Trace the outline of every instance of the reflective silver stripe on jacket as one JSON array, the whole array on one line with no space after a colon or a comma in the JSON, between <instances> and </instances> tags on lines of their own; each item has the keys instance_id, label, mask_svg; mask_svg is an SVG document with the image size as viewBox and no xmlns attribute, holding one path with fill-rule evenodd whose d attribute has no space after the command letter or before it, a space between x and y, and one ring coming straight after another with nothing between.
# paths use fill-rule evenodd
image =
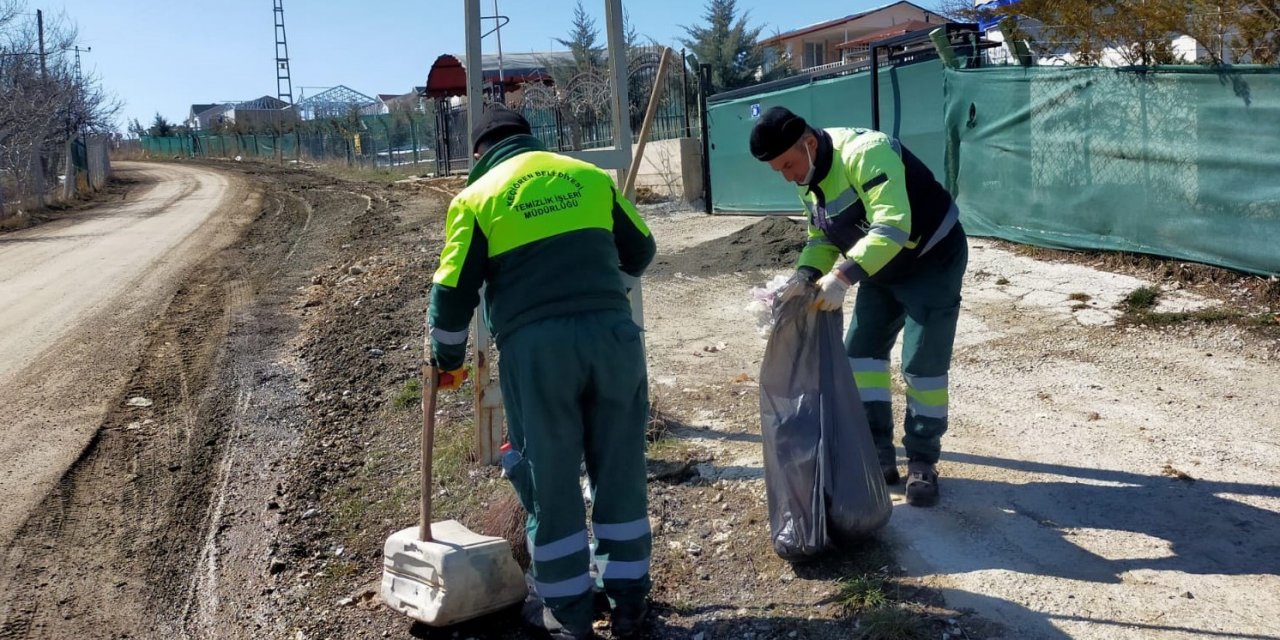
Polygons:
<instances>
[{"instance_id":1,"label":"reflective silver stripe on jacket","mask_svg":"<svg viewBox=\"0 0 1280 640\"><path fill-rule=\"evenodd\" d=\"M924 255L939 242L948 235L957 222L959 212L956 203L953 201L943 220L936 231L921 251L919 255Z\"/></svg>"}]
</instances>

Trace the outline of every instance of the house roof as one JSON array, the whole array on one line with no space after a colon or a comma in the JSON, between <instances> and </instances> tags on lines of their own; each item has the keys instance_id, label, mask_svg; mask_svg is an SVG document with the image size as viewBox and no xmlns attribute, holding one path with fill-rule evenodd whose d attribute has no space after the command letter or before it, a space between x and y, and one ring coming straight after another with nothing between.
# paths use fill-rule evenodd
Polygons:
<instances>
[{"instance_id":1,"label":"house roof","mask_svg":"<svg viewBox=\"0 0 1280 640\"><path fill-rule=\"evenodd\" d=\"M190 108L191 115L198 115L214 107L219 106L218 104L192 104Z\"/></svg>"},{"instance_id":2,"label":"house roof","mask_svg":"<svg viewBox=\"0 0 1280 640\"><path fill-rule=\"evenodd\" d=\"M944 17L912 2L901 0L840 18L811 25L777 35L761 41L761 44L768 45L823 30L865 17L884 10L900 5L908 5L932 15Z\"/></svg>"},{"instance_id":3,"label":"house roof","mask_svg":"<svg viewBox=\"0 0 1280 640\"><path fill-rule=\"evenodd\" d=\"M234 106L238 110L276 110L286 108L289 104L277 98L268 95L264 95L256 99L239 103Z\"/></svg>"},{"instance_id":4,"label":"house roof","mask_svg":"<svg viewBox=\"0 0 1280 640\"><path fill-rule=\"evenodd\" d=\"M937 28L939 24L916 20L911 20L858 38L838 44L836 48L841 50L861 46L866 46L878 41L892 37L926 29Z\"/></svg>"}]
</instances>

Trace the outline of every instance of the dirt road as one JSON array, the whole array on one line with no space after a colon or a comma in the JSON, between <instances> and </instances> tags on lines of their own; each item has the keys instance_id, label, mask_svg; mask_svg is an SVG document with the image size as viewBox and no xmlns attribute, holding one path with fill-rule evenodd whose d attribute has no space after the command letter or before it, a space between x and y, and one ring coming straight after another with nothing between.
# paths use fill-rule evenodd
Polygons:
<instances>
[{"instance_id":1,"label":"dirt road","mask_svg":"<svg viewBox=\"0 0 1280 640\"><path fill-rule=\"evenodd\" d=\"M301 427L297 380L289 368L288 343L298 332L294 295L339 248L329 243L347 230L370 231L361 215L386 204L325 176L262 165L207 164L196 166L168 164L123 166L155 183L135 191L129 204L73 216L72 222L9 238L78 236L81 225L120 219L119 227L104 223L90 237L124 238L103 254L91 253L87 279L113 266L136 245L149 250L81 294L88 310L45 350L36 350L4 391L5 423L24 430L5 434L7 481L23 502L4 502L8 529L0 547L0 639L185 637L221 639L280 610L251 602L272 591L263 564L274 545L275 512L261 509L268 499L282 500L279 467ZM167 246L151 241L183 226Z\"/></svg>"},{"instance_id":2,"label":"dirt road","mask_svg":"<svg viewBox=\"0 0 1280 640\"><path fill-rule=\"evenodd\" d=\"M0 496L0 549L8 543L19 525L90 442L110 403L115 401L137 357L146 325L176 285L173 278L208 252L214 228L206 224L233 192L225 175L193 167L117 163L121 176L141 183L128 198L56 222L0 236L0 374Z\"/></svg>"}]
</instances>

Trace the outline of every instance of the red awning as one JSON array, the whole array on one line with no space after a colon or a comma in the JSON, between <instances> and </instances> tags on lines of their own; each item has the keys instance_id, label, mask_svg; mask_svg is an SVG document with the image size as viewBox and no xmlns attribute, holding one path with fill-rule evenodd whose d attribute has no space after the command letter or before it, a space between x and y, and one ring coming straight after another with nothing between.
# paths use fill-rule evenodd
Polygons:
<instances>
[{"instance_id":1,"label":"red awning","mask_svg":"<svg viewBox=\"0 0 1280 640\"><path fill-rule=\"evenodd\" d=\"M438 98L467 95L466 77L466 70L460 61L452 55L445 54L438 57L429 71L426 88L426 96L432 98Z\"/></svg>"}]
</instances>

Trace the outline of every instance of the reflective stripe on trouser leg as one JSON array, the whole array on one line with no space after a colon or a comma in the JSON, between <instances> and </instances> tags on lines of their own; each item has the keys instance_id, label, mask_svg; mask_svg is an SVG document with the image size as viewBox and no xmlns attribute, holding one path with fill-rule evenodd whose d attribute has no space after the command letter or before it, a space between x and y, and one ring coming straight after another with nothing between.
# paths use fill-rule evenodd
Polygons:
<instances>
[{"instance_id":1,"label":"reflective stripe on trouser leg","mask_svg":"<svg viewBox=\"0 0 1280 640\"><path fill-rule=\"evenodd\" d=\"M633 600L637 596L642 601L650 586L650 558L652 542L649 520L647 516L628 522L612 524L593 522L595 538L594 557L600 573L601 582L614 604L619 597L626 597L634 591Z\"/></svg>"},{"instance_id":2,"label":"reflective stripe on trouser leg","mask_svg":"<svg viewBox=\"0 0 1280 640\"><path fill-rule=\"evenodd\" d=\"M849 358L855 380L865 411L881 465L892 465L897 460L893 445L893 426L891 380L888 360L873 358Z\"/></svg>"},{"instance_id":3,"label":"reflective stripe on trouser leg","mask_svg":"<svg viewBox=\"0 0 1280 640\"><path fill-rule=\"evenodd\" d=\"M846 352L850 359L879 460L882 465L893 464L896 458L894 446L894 424L891 405L888 366L889 356L905 320L905 310L889 287L870 282L864 282L859 285L845 340Z\"/></svg>"},{"instance_id":4,"label":"reflective stripe on trouser leg","mask_svg":"<svg viewBox=\"0 0 1280 640\"><path fill-rule=\"evenodd\" d=\"M574 534L542 544L535 543L533 535L529 536L529 558L535 568L534 586L543 598L569 598L586 593L591 587L591 578L588 572L582 570L588 560L588 541L586 541L586 528Z\"/></svg>"},{"instance_id":5,"label":"reflective stripe on trouser leg","mask_svg":"<svg viewBox=\"0 0 1280 640\"><path fill-rule=\"evenodd\" d=\"M889 363L888 359L862 358L851 358L849 360L861 399L864 403L875 402L891 402L891 380L889 370Z\"/></svg>"},{"instance_id":6,"label":"reflective stripe on trouser leg","mask_svg":"<svg viewBox=\"0 0 1280 640\"><path fill-rule=\"evenodd\" d=\"M904 374L907 384L907 405L905 419L904 449L907 449L909 459L921 459L928 462L936 462L940 452L940 441L948 426L948 400L947 375L935 376L916 376Z\"/></svg>"}]
</instances>

